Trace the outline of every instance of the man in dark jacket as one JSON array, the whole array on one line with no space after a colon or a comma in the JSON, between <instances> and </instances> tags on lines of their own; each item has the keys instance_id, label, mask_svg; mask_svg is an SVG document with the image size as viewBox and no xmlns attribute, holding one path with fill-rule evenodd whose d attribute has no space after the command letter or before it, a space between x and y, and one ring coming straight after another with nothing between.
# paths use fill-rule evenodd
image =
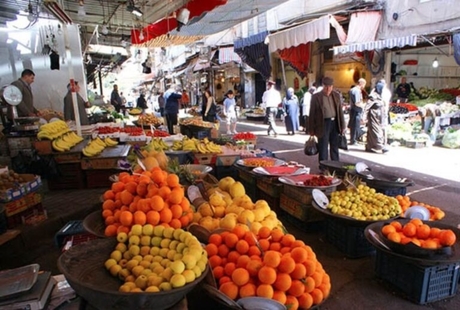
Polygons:
<instances>
[{"instance_id":1,"label":"man in dark jacket","mask_svg":"<svg viewBox=\"0 0 460 310\"><path fill-rule=\"evenodd\" d=\"M86 108L90 105L86 102L84 100L79 93L80 87L77 81L75 81L75 90L77 98L77 104L79 113L80 123L82 125L89 125L89 121L88 116L86 112ZM73 105L72 92L71 88L71 84L68 84L67 87L68 92L64 98L64 118L67 122L67 120L71 120L75 121L75 115Z\"/></svg>"},{"instance_id":2,"label":"man in dark jacket","mask_svg":"<svg viewBox=\"0 0 460 310\"><path fill-rule=\"evenodd\" d=\"M17 80L10 84L17 87L21 91L22 95L22 101L16 106L18 117L23 117L36 116L39 114L38 110L34 107L33 100L33 94L30 86L34 81L35 75L33 71L29 69L25 69L21 74L21 77ZM13 120L13 113L12 106L8 105L8 117Z\"/></svg>"},{"instance_id":3,"label":"man in dark jacket","mask_svg":"<svg viewBox=\"0 0 460 310\"><path fill-rule=\"evenodd\" d=\"M321 92L316 93L312 95L309 117L308 131L311 136L316 136L318 140L318 158L319 162L323 160L328 160L328 149L330 145L329 151L331 160L339 161L339 151L338 149L339 135L344 133L345 127L345 123L344 116L339 93L333 91L333 82L332 78L324 77L322 82L323 84L323 88Z\"/></svg>"},{"instance_id":4,"label":"man in dark jacket","mask_svg":"<svg viewBox=\"0 0 460 310\"><path fill-rule=\"evenodd\" d=\"M180 105L179 100L181 99L182 95L181 93L177 91L173 88L174 89L170 89L164 94L165 102L165 108L164 112L167 124L168 130L168 131L172 136L174 133L174 125L178 125L178 121L179 105Z\"/></svg>"},{"instance_id":5,"label":"man in dark jacket","mask_svg":"<svg viewBox=\"0 0 460 310\"><path fill-rule=\"evenodd\" d=\"M118 85L116 84L113 85L113 90L111 94L111 98L110 101L111 105L113 105L116 111L116 112L120 113L123 103L118 91Z\"/></svg>"}]
</instances>

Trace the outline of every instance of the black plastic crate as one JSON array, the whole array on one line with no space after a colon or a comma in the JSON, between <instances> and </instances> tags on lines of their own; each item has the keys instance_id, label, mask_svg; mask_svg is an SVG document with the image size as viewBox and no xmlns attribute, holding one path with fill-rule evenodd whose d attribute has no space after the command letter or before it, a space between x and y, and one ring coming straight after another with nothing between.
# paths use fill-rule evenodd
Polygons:
<instances>
[{"instance_id":1,"label":"black plastic crate","mask_svg":"<svg viewBox=\"0 0 460 310\"><path fill-rule=\"evenodd\" d=\"M375 269L376 275L398 290L405 297L410 300L417 303L422 304L430 303L454 296L456 293L459 280L460 271L460 262L433 265L428 266L406 260L400 258L385 252L377 250L375 261Z\"/></svg>"},{"instance_id":2,"label":"black plastic crate","mask_svg":"<svg viewBox=\"0 0 460 310\"><path fill-rule=\"evenodd\" d=\"M383 188L377 187L373 187L376 191L377 192L385 194L387 196L395 197L398 195L402 195L402 196L406 195L407 189L407 187L397 187L389 188L381 187Z\"/></svg>"},{"instance_id":3,"label":"black plastic crate","mask_svg":"<svg viewBox=\"0 0 460 310\"><path fill-rule=\"evenodd\" d=\"M257 199L258 195L258 191L256 186L254 185L256 184L251 184L244 180L240 180L242 179L238 180L243 184L246 193L252 200L254 203Z\"/></svg>"},{"instance_id":4,"label":"black plastic crate","mask_svg":"<svg viewBox=\"0 0 460 310\"><path fill-rule=\"evenodd\" d=\"M271 210L275 211L275 213L279 212L280 208L280 198L278 197L271 196L271 195L265 192L264 192L259 188L257 191L257 200L261 199L266 201L270 207Z\"/></svg>"},{"instance_id":5,"label":"black plastic crate","mask_svg":"<svg viewBox=\"0 0 460 310\"><path fill-rule=\"evenodd\" d=\"M231 177L235 179L239 178L238 177L238 172L234 166L216 166L214 169L214 173L215 177L219 180L225 177Z\"/></svg>"},{"instance_id":6,"label":"black plastic crate","mask_svg":"<svg viewBox=\"0 0 460 310\"><path fill-rule=\"evenodd\" d=\"M64 244L67 237L75 235L86 234L88 233L85 229L81 220L77 220L75 221L71 221L67 223L56 233L54 238L55 244L58 248L62 247Z\"/></svg>"},{"instance_id":7,"label":"black plastic crate","mask_svg":"<svg viewBox=\"0 0 460 310\"><path fill-rule=\"evenodd\" d=\"M170 160L175 160L180 164L190 164L194 162L194 156L192 152L188 152L184 153L166 152L167 158L168 156Z\"/></svg>"},{"instance_id":8,"label":"black plastic crate","mask_svg":"<svg viewBox=\"0 0 460 310\"><path fill-rule=\"evenodd\" d=\"M355 226L351 225L347 222L330 218L327 220L326 237L329 242L335 246L349 258L357 258L371 255L375 253L375 248L367 240L364 234L365 226Z\"/></svg>"},{"instance_id":9,"label":"black plastic crate","mask_svg":"<svg viewBox=\"0 0 460 310\"><path fill-rule=\"evenodd\" d=\"M286 226L289 224L302 231L308 233L323 231L325 229L326 225L326 221L318 221L306 222L299 219L291 215L287 212L283 210L279 210L277 213L277 217L281 220L284 226Z\"/></svg>"}]
</instances>

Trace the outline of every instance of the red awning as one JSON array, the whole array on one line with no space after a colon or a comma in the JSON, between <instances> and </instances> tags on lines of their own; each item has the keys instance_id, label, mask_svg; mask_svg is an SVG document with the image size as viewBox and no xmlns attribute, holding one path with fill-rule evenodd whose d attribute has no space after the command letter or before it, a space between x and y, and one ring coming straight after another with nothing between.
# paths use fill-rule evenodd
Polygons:
<instances>
[{"instance_id":1,"label":"red awning","mask_svg":"<svg viewBox=\"0 0 460 310\"><path fill-rule=\"evenodd\" d=\"M307 75L310 64L310 53L311 41L305 44L301 44L297 46L292 46L288 48L278 51L281 59L288 63L292 67L293 67L298 74L304 79Z\"/></svg>"},{"instance_id":2,"label":"red awning","mask_svg":"<svg viewBox=\"0 0 460 310\"><path fill-rule=\"evenodd\" d=\"M172 30L176 29L177 25L177 21L175 17L170 16L155 23L143 28L143 33L144 39L142 40L139 39L140 31L137 29L131 29L131 44L141 44L149 41L159 36L166 34ZM187 8L190 12L189 22L193 20L192 19L212 10L216 7L227 3L227 0L207 0L205 1L191 1L186 4L183 8ZM179 10L175 12L177 14Z\"/></svg>"}]
</instances>

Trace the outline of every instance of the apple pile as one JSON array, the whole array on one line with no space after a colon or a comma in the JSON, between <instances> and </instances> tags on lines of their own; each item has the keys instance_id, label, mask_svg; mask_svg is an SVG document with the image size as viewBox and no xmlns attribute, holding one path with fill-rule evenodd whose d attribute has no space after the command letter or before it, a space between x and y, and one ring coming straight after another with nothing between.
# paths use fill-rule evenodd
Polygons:
<instances>
[{"instance_id":1,"label":"apple pile","mask_svg":"<svg viewBox=\"0 0 460 310\"><path fill-rule=\"evenodd\" d=\"M230 177L225 177L218 181L218 186L208 190L209 201L202 203L194 214L192 222L197 223L210 231L220 228L231 230L237 226L243 226L246 230L250 230L257 235L260 228L264 226L272 229L276 227L282 227L282 223L277 217L276 213L272 211L267 201L263 200L252 201L250 197L246 194L245 189L242 183Z\"/></svg>"},{"instance_id":2,"label":"apple pile","mask_svg":"<svg viewBox=\"0 0 460 310\"><path fill-rule=\"evenodd\" d=\"M180 228L165 227L161 225L155 226L150 224L140 225L136 224L132 226L129 233L121 232L116 235L118 243L105 262L105 267L113 276L118 277L125 282L118 289L122 292L160 292L182 287L200 277L207 267L207 254L196 237Z\"/></svg>"}]
</instances>

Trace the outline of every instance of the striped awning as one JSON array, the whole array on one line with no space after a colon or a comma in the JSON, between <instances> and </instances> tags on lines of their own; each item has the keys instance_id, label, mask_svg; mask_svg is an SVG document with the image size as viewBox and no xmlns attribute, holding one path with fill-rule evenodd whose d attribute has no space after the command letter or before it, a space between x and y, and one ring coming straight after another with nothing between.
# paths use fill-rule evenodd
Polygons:
<instances>
[{"instance_id":1,"label":"striped awning","mask_svg":"<svg viewBox=\"0 0 460 310\"><path fill-rule=\"evenodd\" d=\"M235 62L239 64L241 63L241 59L239 55L234 52L234 48L233 46L231 47L223 47L219 48L219 56L218 60L219 64L223 64L231 62Z\"/></svg>"},{"instance_id":2,"label":"striped awning","mask_svg":"<svg viewBox=\"0 0 460 310\"><path fill-rule=\"evenodd\" d=\"M386 49L390 49L396 47L413 46L417 46L417 35L410 35L402 37L395 38L391 38L383 40L379 40L367 42L356 43L348 45L337 46L333 48L334 55L341 54L357 52L376 50Z\"/></svg>"}]
</instances>

